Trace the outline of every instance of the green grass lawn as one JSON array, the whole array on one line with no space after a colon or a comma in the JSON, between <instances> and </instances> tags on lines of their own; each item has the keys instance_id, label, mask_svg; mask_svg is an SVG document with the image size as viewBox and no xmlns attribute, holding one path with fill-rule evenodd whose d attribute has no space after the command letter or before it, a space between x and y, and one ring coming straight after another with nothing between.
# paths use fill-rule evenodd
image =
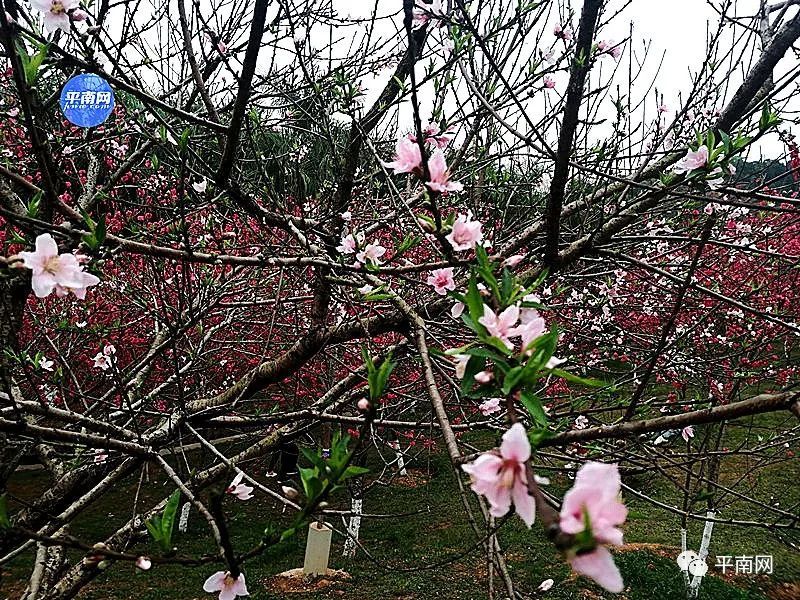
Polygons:
<instances>
[{"instance_id":1,"label":"green grass lawn","mask_svg":"<svg viewBox=\"0 0 800 600\"><path fill-rule=\"evenodd\" d=\"M263 600L290 597L364 600L393 599L433 599L448 600L488 598L485 557L475 549L476 540L464 517L453 474L444 454L435 451L425 463L413 465L414 478L372 488L363 508L368 513L414 513L409 516L387 519L364 519L360 537L371 557L360 551L353 561L341 558L342 539L335 537L330 566L350 572L352 579L312 593L290 594L267 588L263 582L279 572L303 565L304 539L278 546L245 565L248 585L253 600ZM628 589L620 596L631 599L685 599L681 574L674 560L680 540L678 518L639 500L627 497L630 512L625 535L631 546L615 554ZM712 541L710 553L731 555L774 554L775 568L774 576L720 578L711 567L699 598L720 600L800 597L800 555L778 541L770 530L717 525ZM528 531L517 518L510 519L499 534L517 589L532 597L562 599L611 597L586 580L573 576L536 524ZM113 566L79 597L96 600L178 600L216 598L201 591L202 582L218 567L194 569L172 566L155 566L147 573L138 572L131 564ZM256 544L269 521L289 522L263 494L246 503L229 497L225 504L236 549L242 551ZM99 541L130 516L135 477L128 487L122 486L77 520L72 532L88 542ZM197 512L192 512L188 534L175 534L180 553L200 554L213 548ZM0 597L18 597L31 564L30 554L17 559L2 575ZM22 497L33 498L46 482L40 473L22 473L15 477L10 491ZM673 500L665 483L641 474L635 482L663 501ZM797 464L791 473L786 468L764 475L789 484L798 480ZM171 490L153 482L144 489L144 499L163 497ZM692 523L689 546L697 549L703 523ZM553 589L540 595L536 590L541 580L555 579ZM344 491L332 498L332 508L348 507ZM551 487L559 493L570 484L556 477ZM136 547L142 553L157 553L145 540ZM253 465L251 471L258 477L260 467ZM343 530L341 519L332 524Z\"/></svg>"}]
</instances>

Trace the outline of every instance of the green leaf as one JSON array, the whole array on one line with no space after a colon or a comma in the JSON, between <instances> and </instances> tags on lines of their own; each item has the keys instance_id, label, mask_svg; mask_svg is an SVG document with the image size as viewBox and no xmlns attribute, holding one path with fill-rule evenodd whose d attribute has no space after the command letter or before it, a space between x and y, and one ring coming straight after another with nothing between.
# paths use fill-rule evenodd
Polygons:
<instances>
[{"instance_id":1,"label":"green leaf","mask_svg":"<svg viewBox=\"0 0 800 600\"><path fill-rule=\"evenodd\" d=\"M31 218L36 218L38 214L40 206L43 193L42 191L38 191L31 199L27 204L26 207L27 216Z\"/></svg>"},{"instance_id":2,"label":"green leaf","mask_svg":"<svg viewBox=\"0 0 800 600\"><path fill-rule=\"evenodd\" d=\"M464 376L461 382L461 390L463 394L468 395L475 382L474 379L474 375L485 369L486 363L485 358L477 356L471 356L466 366Z\"/></svg>"},{"instance_id":3,"label":"green leaf","mask_svg":"<svg viewBox=\"0 0 800 600\"><path fill-rule=\"evenodd\" d=\"M164 547L167 551L172 549L172 537L177 510L180 502L181 492L177 488L171 495L165 507L161 521L161 527Z\"/></svg>"},{"instance_id":4,"label":"green leaf","mask_svg":"<svg viewBox=\"0 0 800 600\"><path fill-rule=\"evenodd\" d=\"M542 406L541 400L535 395L527 391L523 390L520 395L520 400L536 423L542 427L546 427L549 422Z\"/></svg>"},{"instance_id":5,"label":"green leaf","mask_svg":"<svg viewBox=\"0 0 800 600\"><path fill-rule=\"evenodd\" d=\"M480 335L485 335L487 330L477 321L484 316L484 305L479 291L477 287L477 282L475 272L470 274L470 279L468 284L467 293L464 298L471 320L470 322L465 321L474 331Z\"/></svg>"},{"instance_id":6,"label":"green leaf","mask_svg":"<svg viewBox=\"0 0 800 600\"><path fill-rule=\"evenodd\" d=\"M94 235L97 242L99 246L105 241L106 237L106 228L105 215L101 215L98 217L97 226Z\"/></svg>"},{"instance_id":7,"label":"green leaf","mask_svg":"<svg viewBox=\"0 0 800 600\"><path fill-rule=\"evenodd\" d=\"M548 429L544 428L539 428L537 429L532 429L528 431L528 437L531 444L534 448L539 447L544 440L554 437L556 435Z\"/></svg>"},{"instance_id":8,"label":"green leaf","mask_svg":"<svg viewBox=\"0 0 800 600\"><path fill-rule=\"evenodd\" d=\"M371 471L367 468L358 466L349 466L344 472L340 478L342 481L352 477L363 475L368 473Z\"/></svg>"},{"instance_id":9,"label":"green leaf","mask_svg":"<svg viewBox=\"0 0 800 600\"><path fill-rule=\"evenodd\" d=\"M179 142L179 146L182 151L184 151L187 149L191 133L190 128L185 128L182 132Z\"/></svg>"},{"instance_id":10,"label":"green leaf","mask_svg":"<svg viewBox=\"0 0 800 600\"><path fill-rule=\"evenodd\" d=\"M486 343L499 351L504 355L509 356L513 354L513 350L508 347L503 341L496 337L492 336L481 336L481 339Z\"/></svg>"},{"instance_id":11,"label":"green leaf","mask_svg":"<svg viewBox=\"0 0 800 600\"><path fill-rule=\"evenodd\" d=\"M84 220L84 221L91 232L94 233L95 229L96 229L97 225L86 210L82 206L78 206L79 211Z\"/></svg>"},{"instance_id":12,"label":"green leaf","mask_svg":"<svg viewBox=\"0 0 800 600\"><path fill-rule=\"evenodd\" d=\"M504 378L502 389L503 394L508 395L516 386L519 382L523 374L524 370L524 366L517 366L512 368L511 368Z\"/></svg>"},{"instance_id":13,"label":"green leaf","mask_svg":"<svg viewBox=\"0 0 800 600\"><path fill-rule=\"evenodd\" d=\"M510 303L514 300L513 295L516 287L514 279L510 271L505 267L502 272L501 285L500 289L501 303L505 305Z\"/></svg>"},{"instance_id":14,"label":"green leaf","mask_svg":"<svg viewBox=\"0 0 800 600\"><path fill-rule=\"evenodd\" d=\"M706 137L706 144L709 151L712 151L716 146L716 138L713 130L709 130Z\"/></svg>"},{"instance_id":15,"label":"green leaf","mask_svg":"<svg viewBox=\"0 0 800 600\"><path fill-rule=\"evenodd\" d=\"M762 111L759 122L759 127L761 131L765 131L767 129L769 122L769 107L767 103L762 107Z\"/></svg>"},{"instance_id":16,"label":"green leaf","mask_svg":"<svg viewBox=\"0 0 800 600\"><path fill-rule=\"evenodd\" d=\"M501 299L500 289L496 278L493 272L493 267L488 258L488 255L486 251L483 247L478 245L475 249L478 262L477 272L479 273L481 277L497 299Z\"/></svg>"},{"instance_id":17,"label":"green leaf","mask_svg":"<svg viewBox=\"0 0 800 600\"><path fill-rule=\"evenodd\" d=\"M731 147L731 139L729 135L725 132L720 130L720 136L722 140L723 148L726 155L730 153Z\"/></svg>"},{"instance_id":18,"label":"green leaf","mask_svg":"<svg viewBox=\"0 0 800 600\"><path fill-rule=\"evenodd\" d=\"M145 524L148 531L153 538L155 542L159 544L159 546L164 546L162 540L163 535L161 529L161 516L155 515L150 519L146 520Z\"/></svg>"},{"instance_id":19,"label":"green leaf","mask_svg":"<svg viewBox=\"0 0 800 600\"><path fill-rule=\"evenodd\" d=\"M33 85L37 79L39 70L48 53L49 48L49 44L41 44L37 53L31 57L29 62L25 66L25 73L26 81L29 86Z\"/></svg>"},{"instance_id":20,"label":"green leaf","mask_svg":"<svg viewBox=\"0 0 800 600\"><path fill-rule=\"evenodd\" d=\"M362 355L368 375L368 382L370 398L373 402L378 400L382 395L384 391L390 375L394 367L390 354L385 358L380 367L376 367L369 354L366 348L362 346Z\"/></svg>"},{"instance_id":21,"label":"green leaf","mask_svg":"<svg viewBox=\"0 0 800 600\"><path fill-rule=\"evenodd\" d=\"M321 456L317 450L311 450L307 448L301 447L300 450L304 457L315 467L322 473L325 469L326 465L324 460Z\"/></svg>"},{"instance_id":22,"label":"green leaf","mask_svg":"<svg viewBox=\"0 0 800 600\"><path fill-rule=\"evenodd\" d=\"M550 371L555 375L570 382L589 387L600 388L608 387L609 384L600 380L588 378L584 378L558 368L555 368Z\"/></svg>"}]
</instances>

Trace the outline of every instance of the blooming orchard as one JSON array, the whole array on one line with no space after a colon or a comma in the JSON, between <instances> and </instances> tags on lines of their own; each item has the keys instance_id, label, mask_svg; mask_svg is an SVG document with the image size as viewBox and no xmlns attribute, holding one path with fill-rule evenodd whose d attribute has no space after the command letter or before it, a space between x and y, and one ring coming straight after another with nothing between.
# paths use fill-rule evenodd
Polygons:
<instances>
[{"instance_id":1,"label":"blooming orchard","mask_svg":"<svg viewBox=\"0 0 800 600\"><path fill-rule=\"evenodd\" d=\"M686 534L688 520L714 523L716 511L729 509L725 523L794 532L797 507L775 501L793 490L764 489L760 475L794 467L800 274L799 155L789 94L797 70L780 71L800 35L800 15L789 5L749 18L727 5L686 95L668 97L630 74L632 39L611 2L541 3L404 1L355 17L309 0L179 3L179 11L145 15L126 0L111 5L39 0L0 17L5 58L0 83L0 301L0 448L2 455L0 510L0 567L35 544L25 600L68 600L106 571L134 565L148 579L169 563L203 571L192 594L234 600L260 584L248 569L294 538L302 540L310 523L348 517L348 541L357 540L359 522L389 511L368 509L375 487L392 491L397 474L422 466L425 455L446 455L462 485L454 489L473 537L457 552L487 564L491 593L534 595L565 584L555 574L526 591L507 567L507 529L521 522L589 584L620 594L636 579L615 563L632 497ZM116 92L115 109L107 122L87 130L72 125L53 107L59 91L75 71L101 74ZM134 479L124 522L98 525L99 539L83 539L70 529L77 518ZM23 461L40 461L52 483L39 499L13 494L15 466ZM252 506L259 512L255 545L231 535L230 520ZM193 554L185 525L194 512L210 547ZM761 144L778 144L786 154L768 164L753 160ZM346 32L354 43L348 53L330 41ZM754 55L743 79L735 56Z\"/></svg>"}]
</instances>

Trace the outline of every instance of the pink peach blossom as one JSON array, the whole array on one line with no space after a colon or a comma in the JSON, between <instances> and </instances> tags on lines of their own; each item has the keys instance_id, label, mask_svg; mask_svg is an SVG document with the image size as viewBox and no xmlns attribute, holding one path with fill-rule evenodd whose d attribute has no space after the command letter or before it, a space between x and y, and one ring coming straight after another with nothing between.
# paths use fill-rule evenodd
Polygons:
<instances>
[{"instance_id":1,"label":"pink peach blossom","mask_svg":"<svg viewBox=\"0 0 800 600\"><path fill-rule=\"evenodd\" d=\"M490 370L484 370L475 374L474 378L476 382L482 384L486 384L490 382L494 379L494 373Z\"/></svg>"},{"instance_id":2,"label":"pink peach blossom","mask_svg":"<svg viewBox=\"0 0 800 600\"><path fill-rule=\"evenodd\" d=\"M479 409L484 416L488 416L501 410L500 404L502 400L499 398L489 398L479 405Z\"/></svg>"},{"instance_id":3,"label":"pink peach blossom","mask_svg":"<svg viewBox=\"0 0 800 600\"><path fill-rule=\"evenodd\" d=\"M402 137L397 141L395 151L395 157L393 161L388 163L383 163L383 167L393 169L395 174L417 172L421 170L422 159L419 144L411 140L407 137Z\"/></svg>"},{"instance_id":4,"label":"pink peach blossom","mask_svg":"<svg viewBox=\"0 0 800 600\"><path fill-rule=\"evenodd\" d=\"M429 3L420 0L416 0L413 12L413 29L418 29L425 25L431 18L431 16L438 17L444 16L445 12L442 2L442 0L433 0Z\"/></svg>"},{"instance_id":5,"label":"pink peach blossom","mask_svg":"<svg viewBox=\"0 0 800 600\"><path fill-rule=\"evenodd\" d=\"M386 253L386 248L378 244L371 243L366 245L364 249L356 254L356 258L360 263L365 264L370 263L376 266L380 265L381 263L379 259Z\"/></svg>"},{"instance_id":6,"label":"pink peach blossom","mask_svg":"<svg viewBox=\"0 0 800 600\"><path fill-rule=\"evenodd\" d=\"M474 249L476 245L483 240L482 223L471 219L471 215L459 214L452 227L452 230L446 237L453 249L459 251Z\"/></svg>"},{"instance_id":7,"label":"pink peach blossom","mask_svg":"<svg viewBox=\"0 0 800 600\"><path fill-rule=\"evenodd\" d=\"M502 265L506 267L510 267L512 268L518 265L525 257L522 255L513 255L503 261Z\"/></svg>"},{"instance_id":8,"label":"pink peach blossom","mask_svg":"<svg viewBox=\"0 0 800 600\"><path fill-rule=\"evenodd\" d=\"M445 148L449 143L456 133L452 126L443 132L441 130L439 126L434 123L430 123L422 131L425 142L434 145L439 148ZM417 137L412 133L407 136L410 141L417 142Z\"/></svg>"},{"instance_id":9,"label":"pink peach blossom","mask_svg":"<svg viewBox=\"0 0 800 600\"><path fill-rule=\"evenodd\" d=\"M500 448L483 454L473 462L462 466L463 470L471 476L472 481L471 488L475 493L485 496L490 505L490 514L496 517L501 517L507 514L513 501L515 511L529 528L533 524L535 517L535 500L528 492L526 470L526 464L530 457L531 450L525 429L520 423L515 423L503 436Z\"/></svg>"},{"instance_id":10,"label":"pink peach blossom","mask_svg":"<svg viewBox=\"0 0 800 600\"><path fill-rule=\"evenodd\" d=\"M32 7L42 12L43 16L44 25L47 30L52 31L60 29L67 33L70 31L70 20L69 11L78 8L79 4L79 0L31 0Z\"/></svg>"},{"instance_id":11,"label":"pink peach blossom","mask_svg":"<svg viewBox=\"0 0 800 600\"><path fill-rule=\"evenodd\" d=\"M93 367L99 368L103 370L107 370L111 367L112 361L110 357L106 355L99 351L93 358L94 362Z\"/></svg>"},{"instance_id":12,"label":"pink peach blossom","mask_svg":"<svg viewBox=\"0 0 800 600\"><path fill-rule=\"evenodd\" d=\"M342 237L340 245L335 249L342 254L355 254L357 247L357 243L352 233Z\"/></svg>"},{"instance_id":13,"label":"pink peach blossom","mask_svg":"<svg viewBox=\"0 0 800 600\"><path fill-rule=\"evenodd\" d=\"M449 268L435 269L427 278L426 283L434 287L435 292L440 295L446 295L448 290L453 291L456 286L453 275L453 267L447 267Z\"/></svg>"},{"instance_id":14,"label":"pink peach blossom","mask_svg":"<svg viewBox=\"0 0 800 600\"><path fill-rule=\"evenodd\" d=\"M522 308L520 311L520 325L513 330L512 336L521 336L523 350L527 349L532 342L546 332L547 328L545 320L540 315L536 309L528 308Z\"/></svg>"},{"instance_id":15,"label":"pink peach blossom","mask_svg":"<svg viewBox=\"0 0 800 600\"><path fill-rule=\"evenodd\" d=\"M435 150L428 162L428 167L430 179L426 184L430 189L440 192L458 192L463 190L463 186L460 182L450 181L450 175L443 152L440 150Z\"/></svg>"},{"instance_id":16,"label":"pink peach blossom","mask_svg":"<svg viewBox=\"0 0 800 600\"><path fill-rule=\"evenodd\" d=\"M697 151L688 150L686 156L677 162L673 167L673 171L678 174L686 173L690 171L704 167L707 164L709 156L709 151L706 145L701 145Z\"/></svg>"},{"instance_id":17,"label":"pink peach blossom","mask_svg":"<svg viewBox=\"0 0 800 600\"><path fill-rule=\"evenodd\" d=\"M694 430L692 426L688 426L684 428L683 428L681 432L681 435L685 441L689 442L689 439L694 437Z\"/></svg>"},{"instance_id":18,"label":"pink peach blossom","mask_svg":"<svg viewBox=\"0 0 800 600\"><path fill-rule=\"evenodd\" d=\"M598 544L623 545L623 534L618 526L624 523L628 510L618 499L621 483L617 465L594 462L588 462L577 472L574 486L565 494L560 514L560 527L563 532L570 534L578 534L585 530L588 522L593 538ZM608 550L601 545L589 552L573 555L569 560L574 570L593 579L607 590L616 593L621 592L624 586L621 576Z\"/></svg>"},{"instance_id":19,"label":"pink peach blossom","mask_svg":"<svg viewBox=\"0 0 800 600\"><path fill-rule=\"evenodd\" d=\"M549 76L545 76L543 79L543 85L545 89L554 89L556 85L556 81Z\"/></svg>"},{"instance_id":20,"label":"pink peach blossom","mask_svg":"<svg viewBox=\"0 0 800 600\"><path fill-rule=\"evenodd\" d=\"M463 379L465 375L467 365L470 359L470 355L463 355L459 354L459 355L454 356L455 362L455 374L458 379Z\"/></svg>"},{"instance_id":21,"label":"pink peach blossom","mask_svg":"<svg viewBox=\"0 0 800 600\"><path fill-rule=\"evenodd\" d=\"M40 235L36 239L34 252L20 252L24 267L32 269L32 287L36 296L40 298L46 297L54 291L60 296L64 296L71 292L81 299L85 298L86 288L97 284L100 280L95 276L84 272L77 256L69 253L59 255L57 244L49 233Z\"/></svg>"},{"instance_id":22,"label":"pink peach blossom","mask_svg":"<svg viewBox=\"0 0 800 600\"><path fill-rule=\"evenodd\" d=\"M606 548L601 546L590 552L582 554L576 555L569 560L572 567L576 572L592 579L602 587L612 593L619 593L623 591L624 587L624 582L611 554Z\"/></svg>"},{"instance_id":23,"label":"pink peach blossom","mask_svg":"<svg viewBox=\"0 0 800 600\"><path fill-rule=\"evenodd\" d=\"M507 308L498 315L488 306L484 305L484 315L478 319L478 322L486 328L490 335L500 339L510 348L513 347L509 341L509 337L520 335L516 331L516 325L518 321L520 309L514 305Z\"/></svg>"}]
</instances>

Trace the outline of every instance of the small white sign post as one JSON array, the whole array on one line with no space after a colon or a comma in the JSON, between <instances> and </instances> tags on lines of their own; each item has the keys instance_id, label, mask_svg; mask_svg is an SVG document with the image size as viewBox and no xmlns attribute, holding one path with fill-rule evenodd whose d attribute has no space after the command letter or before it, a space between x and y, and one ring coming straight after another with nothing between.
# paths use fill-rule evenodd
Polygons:
<instances>
[{"instance_id":1,"label":"small white sign post","mask_svg":"<svg viewBox=\"0 0 800 600\"><path fill-rule=\"evenodd\" d=\"M404 454L401 448L399 441L392 441L388 444L394 451L396 455L397 465L400 476L404 477L408 475L405 465Z\"/></svg>"},{"instance_id":2,"label":"small white sign post","mask_svg":"<svg viewBox=\"0 0 800 600\"><path fill-rule=\"evenodd\" d=\"M327 574L332 534L331 528L325 523L318 521L314 521L309 526L303 571L304 575L318 576Z\"/></svg>"},{"instance_id":3,"label":"small white sign post","mask_svg":"<svg viewBox=\"0 0 800 600\"><path fill-rule=\"evenodd\" d=\"M347 530L348 534L346 538L342 555L346 558L352 558L356 555L357 543L359 536L363 503L362 498L353 498L351 502L351 508L352 514L348 521Z\"/></svg>"}]
</instances>

